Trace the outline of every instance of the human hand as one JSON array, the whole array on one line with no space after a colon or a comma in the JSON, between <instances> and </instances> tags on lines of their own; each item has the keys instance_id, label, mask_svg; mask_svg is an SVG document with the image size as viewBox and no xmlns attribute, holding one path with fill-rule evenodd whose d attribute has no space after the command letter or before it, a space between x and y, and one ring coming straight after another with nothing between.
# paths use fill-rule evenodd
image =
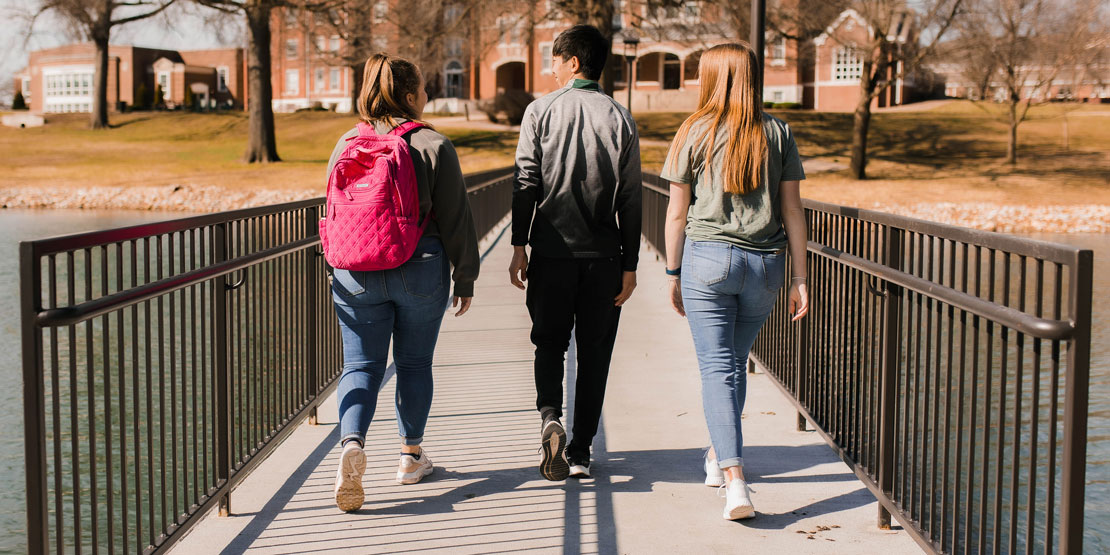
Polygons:
<instances>
[{"instance_id":1,"label":"human hand","mask_svg":"<svg viewBox=\"0 0 1110 555\"><path fill-rule=\"evenodd\" d=\"M673 308L677 314L684 317L686 316L681 291L681 283L679 279L671 279L669 282L670 300Z\"/></svg>"},{"instance_id":2,"label":"human hand","mask_svg":"<svg viewBox=\"0 0 1110 555\"><path fill-rule=\"evenodd\" d=\"M509 267L510 281L517 289L525 290L525 285L524 283L527 279L527 274L528 258L526 253L524 247L515 247L513 256Z\"/></svg>"},{"instance_id":3,"label":"human hand","mask_svg":"<svg viewBox=\"0 0 1110 555\"><path fill-rule=\"evenodd\" d=\"M464 297L452 296L452 308L458 307L458 310L455 314L455 318L464 315L469 309L472 303L473 297Z\"/></svg>"},{"instance_id":4,"label":"human hand","mask_svg":"<svg viewBox=\"0 0 1110 555\"><path fill-rule=\"evenodd\" d=\"M615 299L615 306L620 307L630 298L637 284L635 271L624 271L622 278L622 289Z\"/></svg>"},{"instance_id":5,"label":"human hand","mask_svg":"<svg viewBox=\"0 0 1110 555\"><path fill-rule=\"evenodd\" d=\"M790 313L792 316L791 321L797 321L801 319L808 313L809 305L809 300L806 282L800 280L792 280L788 296L788 305Z\"/></svg>"}]
</instances>

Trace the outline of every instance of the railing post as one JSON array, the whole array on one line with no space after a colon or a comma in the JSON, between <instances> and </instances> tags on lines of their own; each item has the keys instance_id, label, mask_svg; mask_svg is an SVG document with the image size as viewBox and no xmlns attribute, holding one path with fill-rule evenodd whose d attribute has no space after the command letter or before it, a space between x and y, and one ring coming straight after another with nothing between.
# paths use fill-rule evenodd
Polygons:
<instances>
[{"instance_id":1,"label":"railing post","mask_svg":"<svg viewBox=\"0 0 1110 555\"><path fill-rule=\"evenodd\" d=\"M21 305L24 427L25 445L26 506L28 538L28 553L37 555L48 552L49 539L47 501L47 476L46 469L44 395L42 368L42 331L35 323L42 299L41 271L34 253L33 245L29 243L20 243L20 299Z\"/></svg>"},{"instance_id":2,"label":"railing post","mask_svg":"<svg viewBox=\"0 0 1110 555\"><path fill-rule=\"evenodd\" d=\"M214 348L213 352L215 367L214 385L216 396L216 468L217 482L220 487L228 483L230 471L231 434L232 419L230 418L229 393L227 302L228 292L225 275L215 279L213 285ZM227 261L228 251L227 223L220 223L213 228L214 236L214 263ZM220 498L218 512L220 516L230 516L230 490Z\"/></svg>"},{"instance_id":3,"label":"railing post","mask_svg":"<svg viewBox=\"0 0 1110 555\"><path fill-rule=\"evenodd\" d=\"M309 411L308 419L309 425L317 425L318 421L317 414L318 373L317 362L318 351L317 320L317 260L316 247L312 247L305 252L305 262L304 275L306 280L305 287L305 377L306 389L311 398L312 405ZM319 234L318 213L318 208L314 206L306 209L306 236L313 236Z\"/></svg>"},{"instance_id":4,"label":"railing post","mask_svg":"<svg viewBox=\"0 0 1110 555\"><path fill-rule=\"evenodd\" d=\"M878 483L881 490L888 498L893 498L895 434L895 408L897 393L896 385L900 359L901 319L902 288L887 282L884 294L883 321L880 414L880 433ZM889 226L884 231L884 256L886 265L898 271L902 271L902 248L903 234L902 230ZM891 514L880 502L879 506L878 525L881 529L891 529Z\"/></svg>"},{"instance_id":5,"label":"railing post","mask_svg":"<svg viewBox=\"0 0 1110 555\"><path fill-rule=\"evenodd\" d=\"M794 397L799 404L803 404L802 393L803 378L808 361L807 348L808 350L808 323L812 317L808 315L796 323L795 348L795 366ZM797 415L796 430L802 432L807 431L807 422L805 417L801 411L797 411ZM812 304L810 309L812 312Z\"/></svg>"},{"instance_id":6,"label":"railing post","mask_svg":"<svg viewBox=\"0 0 1110 555\"><path fill-rule=\"evenodd\" d=\"M1091 250L1082 250L1077 253L1076 264L1071 273L1069 290L1070 314L1075 326L1075 332L1068 345L1064 414L1063 470L1060 530L1060 551L1062 555L1082 553L1086 451L1087 436L1092 304L1093 254Z\"/></svg>"}]
</instances>

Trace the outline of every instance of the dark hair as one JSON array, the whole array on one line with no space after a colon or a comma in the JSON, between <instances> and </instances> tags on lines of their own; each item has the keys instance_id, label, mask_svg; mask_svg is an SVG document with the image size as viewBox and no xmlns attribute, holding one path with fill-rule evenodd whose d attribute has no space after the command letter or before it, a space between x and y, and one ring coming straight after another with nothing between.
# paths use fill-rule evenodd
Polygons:
<instances>
[{"instance_id":1,"label":"dark hair","mask_svg":"<svg viewBox=\"0 0 1110 555\"><path fill-rule=\"evenodd\" d=\"M552 55L561 57L565 62L574 57L578 58L580 66L580 72L592 80L597 80L601 75L606 63L610 49L610 43L596 27L589 25L576 25L558 35L553 44Z\"/></svg>"},{"instance_id":2,"label":"dark hair","mask_svg":"<svg viewBox=\"0 0 1110 555\"><path fill-rule=\"evenodd\" d=\"M362 89L357 102L357 109L363 121L370 123L381 121L393 127L397 125L394 118L418 119L417 115L403 100L407 94L417 94L420 84L421 76L418 68L412 63L402 58L383 53L376 53L369 58L365 64Z\"/></svg>"}]
</instances>

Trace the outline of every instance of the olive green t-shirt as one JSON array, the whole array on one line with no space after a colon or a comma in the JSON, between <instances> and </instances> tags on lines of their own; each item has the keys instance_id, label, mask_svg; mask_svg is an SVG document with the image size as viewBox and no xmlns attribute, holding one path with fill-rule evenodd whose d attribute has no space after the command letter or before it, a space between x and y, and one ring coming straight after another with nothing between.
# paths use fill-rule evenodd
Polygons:
<instances>
[{"instance_id":1,"label":"olive green t-shirt","mask_svg":"<svg viewBox=\"0 0 1110 555\"><path fill-rule=\"evenodd\" d=\"M672 144L660 177L668 181L692 185L692 199L687 218L686 234L691 240L724 242L755 251L777 251L787 246L787 239L781 216L780 182L806 179L792 132L786 122L764 113L764 129L768 146L768 153L762 185L747 194L726 193L723 188L723 161L729 133L722 128L715 139L712 168L707 168L701 152L704 148L698 141L709 122L698 122L692 125L684 144Z\"/></svg>"}]
</instances>

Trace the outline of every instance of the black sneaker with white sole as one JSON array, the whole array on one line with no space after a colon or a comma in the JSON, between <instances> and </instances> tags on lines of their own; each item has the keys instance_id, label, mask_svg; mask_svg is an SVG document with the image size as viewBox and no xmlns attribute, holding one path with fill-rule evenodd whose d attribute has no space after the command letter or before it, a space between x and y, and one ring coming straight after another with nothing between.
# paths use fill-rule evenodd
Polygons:
<instances>
[{"instance_id":1,"label":"black sneaker with white sole","mask_svg":"<svg viewBox=\"0 0 1110 555\"><path fill-rule=\"evenodd\" d=\"M583 457L579 455L568 455L569 471L569 476L573 478L588 478L591 476L590 471L590 460L588 456Z\"/></svg>"},{"instance_id":2,"label":"black sneaker with white sole","mask_svg":"<svg viewBox=\"0 0 1110 555\"><path fill-rule=\"evenodd\" d=\"M569 466L565 454L565 450L567 443L567 438L565 430L557 418L550 418L544 420L541 432L541 443L542 459L540 465L540 473L546 479L552 481L561 481L567 479L569 472Z\"/></svg>"}]
</instances>

